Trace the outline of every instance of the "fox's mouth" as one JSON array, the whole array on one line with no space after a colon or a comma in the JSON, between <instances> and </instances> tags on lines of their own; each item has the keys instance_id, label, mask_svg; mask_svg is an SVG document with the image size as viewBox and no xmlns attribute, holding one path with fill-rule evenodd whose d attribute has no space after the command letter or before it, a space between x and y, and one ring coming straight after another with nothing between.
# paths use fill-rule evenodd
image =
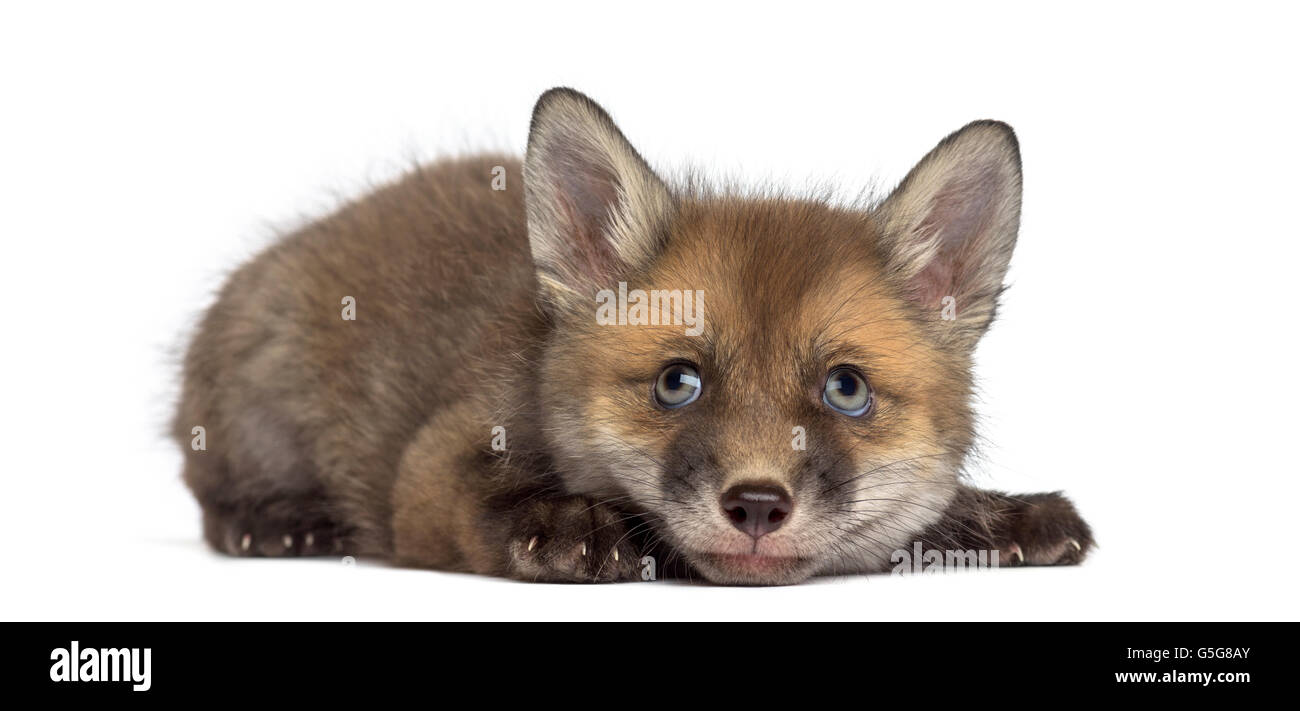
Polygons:
<instances>
[{"instance_id":1,"label":"fox's mouth","mask_svg":"<svg viewBox=\"0 0 1300 711\"><path fill-rule=\"evenodd\" d=\"M812 575L815 560L807 557L767 555L754 553L735 554L731 553L701 552L696 551L688 556L698 570L712 582L724 584L755 585L778 585L798 583Z\"/></svg>"}]
</instances>

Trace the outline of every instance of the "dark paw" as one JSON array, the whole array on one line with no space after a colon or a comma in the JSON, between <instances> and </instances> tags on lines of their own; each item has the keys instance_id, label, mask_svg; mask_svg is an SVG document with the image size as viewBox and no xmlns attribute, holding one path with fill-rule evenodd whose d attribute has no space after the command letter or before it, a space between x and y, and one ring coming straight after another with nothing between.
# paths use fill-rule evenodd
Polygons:
<instances>
[{"instance_id":1,"label":"dark paw","mask_svg":"<svg viewBox=\"0 0 1300 711\"><path fill-rule=\"evenodd\" d=\"M247 557L280 557L344 555L346 546L346 539L331 521L323 519L299 519L261 515L255 512L213 511L205 511L204 520L205 535L212 548L229 555Z\"/></svg>"},{"instance_id":2,"label":"dark paw","mask_svg":"<svg viewBox=\"0 0 1300 711\"><path fill-rule=\"evenodd\" d=\"M1090 528L1067 498L1057 492L1007 497L1014 507L1011 513L1005 541L999 545L1001 564L1013 566L1026 565L1046 566L1051 565L1073 565L1082 562L1094 544Z\"/></svg>"},{"instance_id":3,"label":"dark paw","mask_svg":"<svg viewBox=\"0 0 1300 711\"><path fill-rule=\"evenodd\" d=\"M609 582L640 579L639 555L621 515L612 508L584 497L564 497L529 501L521 504L508 546L510 576L523 580L546 582Z\"/></svg>"}]
</instances>

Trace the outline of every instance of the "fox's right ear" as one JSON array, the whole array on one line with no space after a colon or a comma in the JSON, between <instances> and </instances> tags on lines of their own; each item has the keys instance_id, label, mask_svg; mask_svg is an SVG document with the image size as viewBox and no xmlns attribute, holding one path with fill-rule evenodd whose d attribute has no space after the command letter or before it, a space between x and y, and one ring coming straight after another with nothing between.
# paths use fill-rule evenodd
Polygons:
<instances>
[{"instance_id":1,"label":"fox's right ear","mask_svg":"<svg viewBox=\"0 0 1300 711\"><path fill-rule=\"evenodd\" d=\"M571 89L557 88L542 94L534 109L524 166L525 201L531 250L541 288L548 301L559 304L594 300L596 290L611 288L610 281L627 269L643 264L655 254L674 208L671 193L622 134L607 113L591 99Z\"/></svg>"}]
</instances>

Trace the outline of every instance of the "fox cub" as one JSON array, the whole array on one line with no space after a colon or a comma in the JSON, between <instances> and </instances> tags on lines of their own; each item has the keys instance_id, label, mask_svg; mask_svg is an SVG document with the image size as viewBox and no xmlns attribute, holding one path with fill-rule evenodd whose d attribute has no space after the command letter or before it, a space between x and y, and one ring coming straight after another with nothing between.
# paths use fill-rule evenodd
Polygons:
<instances>
[{"instance_id":1,"label":"fox cub","mask_svg":"<svg viewBox=\"0 0 1300 711\"><path fill-rule=\"evenodd\" d=\"M992 320L1018 230L1022 172L1012 128L994 121L976 121L942 140L886 199L856 210L817 200L666 182L647 165L604 110L580 92L554 88L536 102L525 159L490 154L435 162L278 241L231 276L199 326L187 354L174 431L184 453L184 478L202 506L204 536L215 549L235 556L371 555L404 565L540 581L639 581L648 569L726 584L789 584L813 576L888 571L897 551L986 551L1005 564L1053 565L1079 563L1094 543L1088 526L1060 494L1012 495L968 487L960 474L973 440L971 353Z\"/></svg>"}]
</instances>

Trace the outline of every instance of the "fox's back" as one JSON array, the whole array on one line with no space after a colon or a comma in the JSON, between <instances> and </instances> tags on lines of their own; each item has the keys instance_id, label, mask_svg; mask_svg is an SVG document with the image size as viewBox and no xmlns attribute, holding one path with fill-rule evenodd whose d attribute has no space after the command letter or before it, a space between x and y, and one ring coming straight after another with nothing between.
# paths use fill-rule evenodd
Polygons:
<instances>
[{"instance_id":1,"label":"fox's back","mask_svg":"<svg viewBox=\"0 0 1300 711\"><path fill-rule=\"evenodd\" d=\"M220 499L233 480L259 479L267 491L318 486L353 518L384 531L386 491L406 440L441 405L455 400L472 379L460 373L524 335L516 323L532 314L533 275L524 214L520 165L516 159L489 155L437 162L421 168L278 241L233 274L202 321L184 361L185 387L174 427L179 441L188 446L195 426L205 428L204 476L187 467L186 479L199 495ZM494 167L504 167L505 189L493 189Z\"/></svg>"}]
</instances>

